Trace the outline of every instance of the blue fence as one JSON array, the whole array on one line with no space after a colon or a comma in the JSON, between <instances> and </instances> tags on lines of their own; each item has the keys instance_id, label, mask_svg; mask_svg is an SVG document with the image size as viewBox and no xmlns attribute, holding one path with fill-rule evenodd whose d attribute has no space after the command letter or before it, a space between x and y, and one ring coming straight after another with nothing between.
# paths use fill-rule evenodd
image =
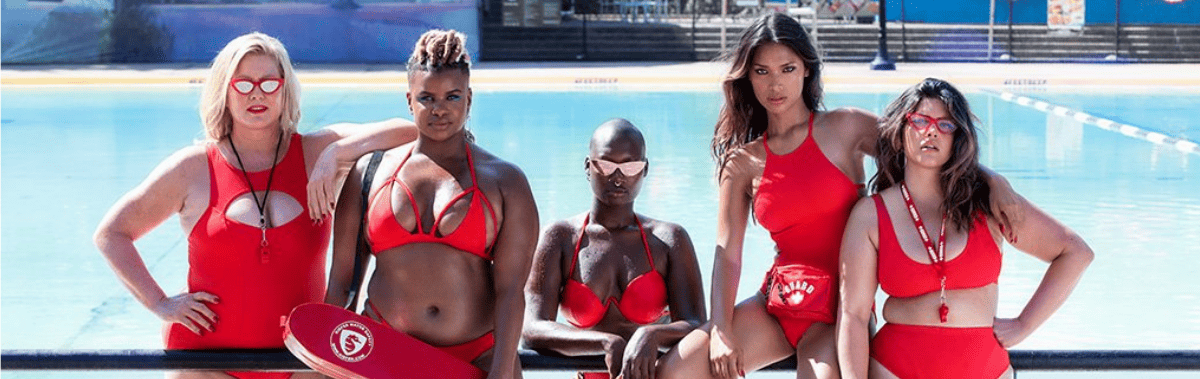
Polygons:
<instances>
[{"instance_id":1,"label":"blue fence","mask_svg":"<svg viewBox=\"0 0 1200 379\"><path fill-rule=\"evenodd\" d=\"M1118 3L1120 7L1120 24L1167 24L1200 25L1200 0L1184 0L1176 2L1169 2L1165 0L1085 0L1085 24L1112 24L1116 22ZM889 21L903 20L909 22L953 24L987 24L992 0L887 0L887 12ZM1047 24L1047 0L995 0L995 23L1000 24L1008 23L1010 15L1014 24Z\"/></svg>"},{"instance_id":2,"label":"blue fence","mask_svg":"<svg viewBox=\"0 0 1200 379\"><path fill-rule=\"evenodd\" d=\"M3 48L1 61L6 64L176 62L209 62L227 42L240 35L256 31L276 37L285 44L293 61L304 63L405 63L419 35L432 28L459 30L468 36L468 52L478 58L480 48L479 13L477 0L404 1L352 0L323 0L314 2L249 0L86 0L57 2L45 1L5 0L3 12Z\"/></svg>"}]
</instances>

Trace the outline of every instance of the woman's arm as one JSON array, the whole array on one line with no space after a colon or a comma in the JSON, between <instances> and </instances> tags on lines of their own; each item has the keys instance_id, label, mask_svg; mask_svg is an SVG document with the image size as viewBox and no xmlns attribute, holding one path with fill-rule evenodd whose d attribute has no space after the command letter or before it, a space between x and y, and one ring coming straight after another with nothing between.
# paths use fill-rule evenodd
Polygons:
<instances>
[{"instance_id":1,"label":"woman's arm","mask_svg":"<svg viewBox=\"0 0 1200 379\"><path fill-rule=\"evenodd\" d=\"M308 194L308 207L311 219L318 220L332 213L337 198L335 197L353 163L361 156L371 151L392 148L411 142L416 139L419 133L415 125L409 119L393 118L377 122L361 124L347 123L332 124L312 134L311 137L314 141L312 151L319 151L320 155L314 161L307 188Z\"/></svg>"},{"instance_id":2,"label":"woman's arm","mask_svg":"<svg viewBox=\"0 0 1200 379\"><path fill-rule=\"evenodd\" d=\"M742 266L742 252L751 203L750 188L756 172L753 168L753 159L744 149L740 149L728 160L719 179L718 223L711 292L710 296L713 306L710 319L713 325L710 335L710 371L717 377L734 378L744 371L740 348L732 338L733 315Z\"/></svg>"},{"instance_id":3,"label":"woman's arm","mask_svg":"<svg viewBox=\"0 0 1200 379\"><path fill-rule=\"evenodd\" d=\"M668 267L666 281L671 322L664 324L650 324L638 328L630 338L625 351L621 370L624 379L651 378L655 371L655 366L660 349L672 347L685 336L706 321L704 296L699 265L691 239L685 229L678 225L659 221L660 225L653 233L668 245L669 262L664 262Z\"/></svg>"},{"instance_id":4,"label":"woman's arm","mask_svg":"<svg viewBox=\"0 0 1200 379\"><path fill-rule=\"evenodd\" d=\"M873 199L868 197L860 199L853 209L845 230L840 255L840 301L837 325L837 347L840 370L842 378L867 378L869 363L869 350L868 331L874 303L874 296L878 286L877 270L878 234L877 227L878 223Z\"/></svg>"},{"instance_id":5,"label":"woman's arm","mask_svg":"<svg viewBox=\"0 0 1200 379\"><path fill-rule=\"evenodd\" d=\"M615 378L621 366L621 359L626 343L625 339L615 334L581 329L557 322L557 311L561 301L560 292L564 280L562 267L564 255L569 249L573 249L573 229L567 221L559 221L544 230L538 244L525 292L527 305L525 319L525 326L522 333L524 346L543 354L554 353L568 356L591 355L605 355L610 374Z\"/></svg>"},{"instance_id":6,"label":"woman's arm","mask_svg":"<svg viewBox=\"0 0 1200 379\"><path fill-rule=\"evenodd\" d=\"M1023 220L1013 225L1014 236L1011 240L1013 246L1050 264L1040 284L1023 310L1015 319L997 319L994 328L998 339L1006 348L1020 343L1049 318L1065 301L1094 257L1092 250L1077 234L1034 205L1026 203L1027 215Z\"/></svg>"},{"instance_id":7,"label":"woman's arm","mask_svg":"<svg viewBox=\"0 0 1200 379\"><path fill-rule=\"evenodd\" d=\"M502 199L502 224L498 228L498 234L494 244L494 284L497 297L495 312L495 348L489 378L508 377L517 371L517 345L520 338L524 308L524 285L529 276L533 252L535 248L539 223L536 205L526 177L520 169L506 163L500 170Z\"/></svg>"},{"instance_id":8,"label":"woman's arm","mask_svg":"<svg viewBox=\"0 0 1200 379\"><path fill-rule=\"evenodd\" d=\"M980 164L979 168L985 172L990 191L989 197L992 213L1000 226L1000 230L1007 241L1013 241L1016 235L1013 225L1023 221L1028 203L1015 191L1003 176Z\"/></svg>"},{"instance_id":9,"label":"woman's arm","mask_svg":"<svg viewBox=\"0 0 1200 379\"><path fill-rule=\"evenodd\" d=\"M166 322L181 324L198 335L204 330L212 331L216 316L203 302L215 303L219 300L214 295L202 292L181 294L169 298L151 275L133 242L147 233L184 208L189 189L197 175L207 175L205 153L203 147L190 147L177 152L165 160L140 184L117 201L100 222L94 236L94 242L120 280L140 303Z\"/></svg>"},{"instance_id":10,"label":"woman's arm","mask_svg":"<svg viewBox=\"0 0 1200 379\"><path fill-rule=\"evenodd\" d=\"M349 172L350 176L341 190L334 215L332 254L327 289L324 300L325 303L354 310L358 309L356 304L348 304L350 290L361 291L361 288L351 288L352 284L359 229L363 219L363 211L361 203L362 180L364 171L370 159L368 155L360 158L354 168ZM365 269L369 262L365 261L359 264ZM366 260L371 259L372 254L367 254Z\"/></svg>"}]
</instances>

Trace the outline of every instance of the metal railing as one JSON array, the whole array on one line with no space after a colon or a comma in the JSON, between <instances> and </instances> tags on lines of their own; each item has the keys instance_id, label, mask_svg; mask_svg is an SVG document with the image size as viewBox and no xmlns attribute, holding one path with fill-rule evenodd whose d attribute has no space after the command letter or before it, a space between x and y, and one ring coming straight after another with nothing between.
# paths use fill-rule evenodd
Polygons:
<instances>
[{"instance_id":1,"label":"metal railing","mask_svg":"<svg viewBox=\"0 0 1200 379\"><path fill-rule=\"evenodd\" d=\"M285 349L273 350L224 350L220 351L144 350L3 350L0 360L0 370L247 370L306 371L311 370ZM1010 352L1011 363L1017 371L1098 371L1200 371L1200 350L1019 350ZM523 349L519 355L524 370L547 371L601 370L605 367L602 357L569 358L542 355ZM793 358L769 366L764 370L794 370L796 362Z\"/></svg>"}]
</instances>

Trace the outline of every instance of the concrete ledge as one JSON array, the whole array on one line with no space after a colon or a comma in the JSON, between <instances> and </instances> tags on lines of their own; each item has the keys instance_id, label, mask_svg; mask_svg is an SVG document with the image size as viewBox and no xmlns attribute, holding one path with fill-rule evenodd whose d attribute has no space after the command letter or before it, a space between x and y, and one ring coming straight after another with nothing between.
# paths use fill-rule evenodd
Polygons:
<instances>
[{"instance_id":1,"label":"concrete ledge","mask_svg":"<svg viewBox=\"0 0 1200 379\"><path fill-rule=\"evenodd\" d=\"M1013 64L991 63L900 63L895 71L872 71L864 63L826 63L823 74L826 91L838 91L848 87L868 86L905 87L928 77L942 78L964 87L1038 88L1081 87L1115 87L1139 90L1150 87L1166 87L1187 91L1200 91L1200 64ZM727 66L723 62L664 63L512 63L484 62L475 66L472 73L472 85L480 89L502 90L593 89L598 85L613 89L676 90L682 87L717 91ZM0 69L0 86L184 86L201 84L207 76L207 66L192 64L188 65L56 66L6 66ZM359 86L404 86L408 82L406 73L401 65L323 65L297 64L297 72L304 85Z\"/></svg>"}]
</instances>

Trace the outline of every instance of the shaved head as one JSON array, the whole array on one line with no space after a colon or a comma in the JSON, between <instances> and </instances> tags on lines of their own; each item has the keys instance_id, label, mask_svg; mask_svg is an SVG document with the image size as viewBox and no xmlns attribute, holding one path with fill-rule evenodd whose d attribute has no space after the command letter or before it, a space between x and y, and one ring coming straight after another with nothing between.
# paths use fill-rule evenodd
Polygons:
<instances>
[{"instance_id":1,"label":"shaved head","mask_svg":"<svg viewBox=\"0 0 1200 379\"><path fill-rule=\"evenodd\" d=\"M625 150L638 159L645 159L645 142L642 133L630 121L620 118L615 118L602 123L594 132L589 145L591 156L598 156L611 149L620 149Z\"/></svg>"}]
</instances>

